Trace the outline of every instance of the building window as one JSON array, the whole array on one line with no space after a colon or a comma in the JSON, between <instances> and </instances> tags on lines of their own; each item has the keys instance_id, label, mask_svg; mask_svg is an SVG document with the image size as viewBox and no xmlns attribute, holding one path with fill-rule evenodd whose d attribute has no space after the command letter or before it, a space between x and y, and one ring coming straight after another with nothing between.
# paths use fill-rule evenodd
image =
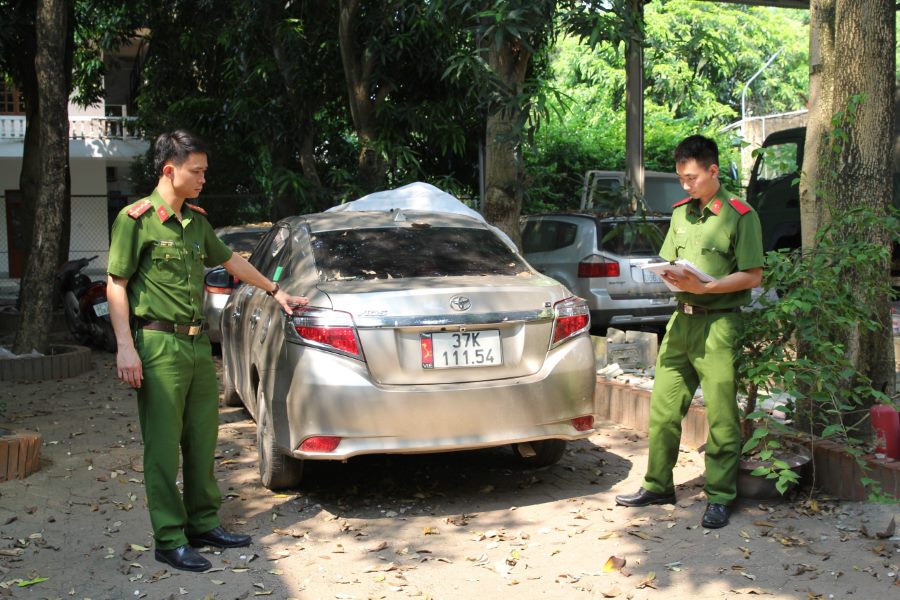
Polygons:
<instances>
[{"instance_id":1,"label":"building window","mask_svg":"<svg viewBox=\"0 0 900 600\"><path fill-rule=\"evenodd\" d=\"M20 92L14 87L0 80L0 114L11 115L19 115L24 114L24 104Z\"/></svg>"}]
</instances>

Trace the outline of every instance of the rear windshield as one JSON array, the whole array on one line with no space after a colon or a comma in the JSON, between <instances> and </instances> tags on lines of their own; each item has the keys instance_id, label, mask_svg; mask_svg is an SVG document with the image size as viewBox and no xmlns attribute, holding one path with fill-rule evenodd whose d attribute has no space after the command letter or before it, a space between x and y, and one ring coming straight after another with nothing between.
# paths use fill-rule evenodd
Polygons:
<instances>
[{"instance_id":1,"label":"rear windshield","mask_svg":"<svg viewBox=\"0 0 900 600\"><path fill-rule=\"evenodd\" d=\"M634 220L636 221L610 222L603 222L599 224L600 249L621 256L627 256L648 257L657 256L662 245L669 223L668 221Z\"/></svg>"},{"instance_id":2,"label":"rear windshield","mask_svg":"<svg viewBox=\"0 0 900 600\"><path fill-rule=\"evenodd\" d=\"M330 231L311 234L311 244L320 279L325 281L344 280L395 279L401 278L447 276L516 275L529 270L524 262L491 231L480 228L414 227Z\"/></svg>"}]
</instances>

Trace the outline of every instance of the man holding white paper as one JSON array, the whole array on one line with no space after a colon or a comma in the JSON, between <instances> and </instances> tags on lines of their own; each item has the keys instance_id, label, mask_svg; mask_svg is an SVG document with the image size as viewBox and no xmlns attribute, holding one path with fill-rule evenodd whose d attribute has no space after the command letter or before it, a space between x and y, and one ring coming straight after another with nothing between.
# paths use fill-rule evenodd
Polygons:
<instances>
[{"instance_id":1,"label":"man holding white paper","mask_svg":"<svg viewBox=\"0 0 900 600\"><path fill-rule=\"evenodd\" d=\"M704 528L720 528L728 524L731 504L736 496L736 482L741 443L734 362L741 323L740 307L750 303L750 290L761 283L763 262L761 227L758 216L752 208L728 194L719 183L718 150L715 141L701 136L691 136L682 141L675 150L676 168L682 187L691 195L675 204L670 227L659 255L667 261L686 260L712 279L704 282L687 268L663 269L660 275L669 286L676 289L677 309L670 320L658 357L651 405L648 466L643 485L636 493L616 496L617 504L628 506L674 503L675 499L672 471L678 455L682 422L698 384L703 391L709 427L706 449L706 481L704 489L708 502L702 521Z\"/></svg>"}]
</instances>

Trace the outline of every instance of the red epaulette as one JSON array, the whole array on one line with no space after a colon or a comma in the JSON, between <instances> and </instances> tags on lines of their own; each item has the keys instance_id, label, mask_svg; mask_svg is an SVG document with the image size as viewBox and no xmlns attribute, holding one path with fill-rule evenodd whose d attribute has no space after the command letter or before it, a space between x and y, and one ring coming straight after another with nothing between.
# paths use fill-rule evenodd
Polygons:
<instances>
[{"instance_id":1,"label":"red epaulette","mask_svg":"<svg viewBox=\"0 0 900 600\"><path fill-rule=\"evenodd\" d=\"M152 203L149 199L145 199L131 207L127 212L128 216L134 219L138 218L145 213L148 209L152 207Z\"/></svg>"},{"instance_id":2,"label":"red epaulette","mask_svg":"<svg viewBox=\"0 0 900 600\"><path fill-rule=\"evenodd\" d=\"M729 204L742 216L746 214L752 210L751 207L736 198L729 199Z\"/></svg>"},{"instance_id":3,"label":"red epaulette","mask_svg":"<svg viewBox=\"0 0 900 600\"><path fill-rule=\"evenodd\" d=\"M185 205L189 207L192 210L201 214L205 216L207 216L207 212L202 208L198 206L189 203L185 203Z\"/></svg>"},{"instance_id":4,"label":"red epaulette","mask_svg":"<svg viewBox=\"0 0 900 600\"><path fill-rule=\"evenodd\" d=\"M672 207L673 209L685 204L689 203L693 198L689 196L673 204Z\"/></svg>"}]
</instances>

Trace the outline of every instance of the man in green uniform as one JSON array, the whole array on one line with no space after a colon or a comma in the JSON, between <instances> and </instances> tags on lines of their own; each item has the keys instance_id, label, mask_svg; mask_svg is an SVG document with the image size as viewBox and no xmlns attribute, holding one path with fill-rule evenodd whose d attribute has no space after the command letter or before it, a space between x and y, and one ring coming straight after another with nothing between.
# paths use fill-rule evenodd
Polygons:
<instances>
[{"instance_id":1,"label":"man in green uniform","mask_svg":"<svg viewBox=\"0 0 900 600\"><path fill-rule=\"evenodd\" d=\"M678 455L682 422L698 384L703 392L709 427L705 454L706 474L705 491L708 503L701 522L705 528L720 528L728 524L731 504L736 496L737 469L741 446L734 363L741 320L740 307L750 302L750 290L760 284L764 262L759 218L754 210L725 192L718 181L718 149L714 141L701 136L691 136L682 141L675 150L676 169L682 186L691 196L675 204L670 227L659 255L666 260L685 259L712 277L712 281L703 283L693 274L675 269L664 271L663 278L680 290L676 295L678 306L669 322L657 361L649 427L649 460L643 485L635 494L616 496L617 504L628 506L674 503L675 499L672 470Z\"/></svg>"},{"instance_id":2,"label":"man in green uniform","mask_svg":"<svg viewBox=\"0 0 900 600\"><path fill-rule=\"evenodd\" d=\"M214 473L214 457L218 427L218 388L209 339L202 326L202 299L204 268L221 265L239 279L264 290L287 311L308 301L303 297L289 296L218 239L201 209L184 201L198 196L205 182L208 155L201 142L183 130L161 135L156 141L154 165L159 176L158 185L150 196L121 210L113 226L108 268L107 294L117 342L117 377L138 390L138 405L144 448L144 475L149 511L154 533L156 559L181 570L204 571L212 565L192 548L207 545L227 548L250 545L250 536L231 533L222 528L217 514L221 499ZM178 489L179 448L182 456L183 494ZM136 328L132 333L130 316Z\"/></svg>"}]
</instances>

